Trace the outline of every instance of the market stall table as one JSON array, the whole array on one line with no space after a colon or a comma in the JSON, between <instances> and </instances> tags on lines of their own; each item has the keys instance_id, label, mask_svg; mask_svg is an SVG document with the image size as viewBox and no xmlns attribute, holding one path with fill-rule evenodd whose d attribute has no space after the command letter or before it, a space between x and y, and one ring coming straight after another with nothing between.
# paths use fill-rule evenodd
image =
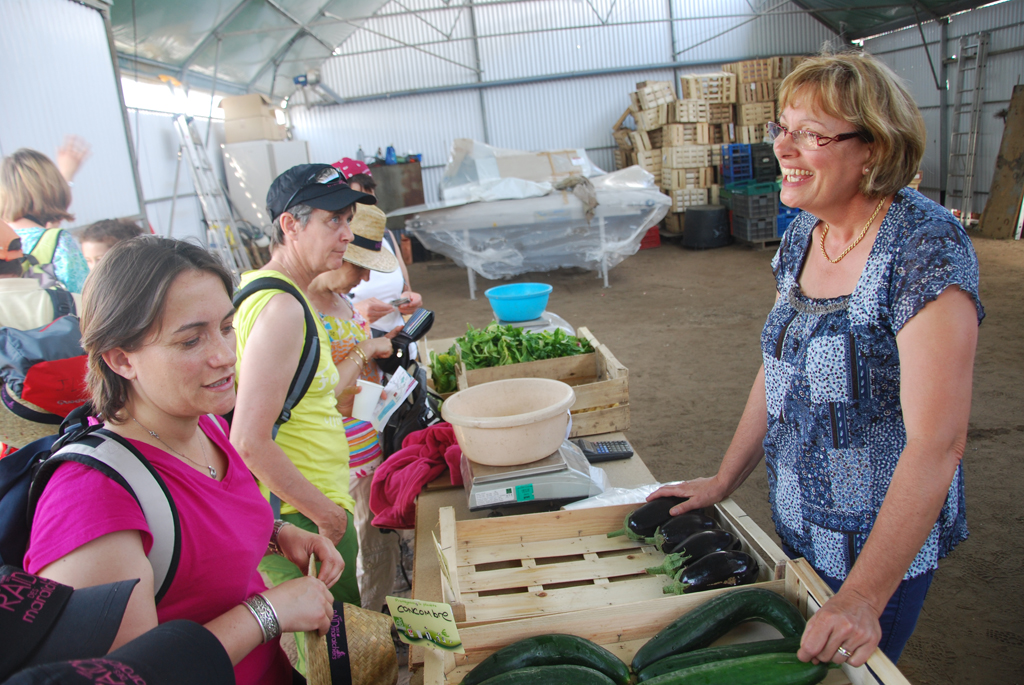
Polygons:
<instances>
[{"instance_id":1,"label":"market stall table","mask_svg":"<svg viewBox=\"0 0 1024 685\"><path fill-rule=\"evenodd\" d=\"M449 474L447 472L427 486L417 499L412 598L438 602L443 601L441 593L440 568L432 536L438 532L439 510L443 507L455 507L456 518L460 520L482 518L491 515L492 510L469 511L465 490L451 485ZM655 482L654 478L638 454L634 453L633 457L627 460L604 462L598 465L605 470L612 487L630 488ZM420 670L424 660L422 647L411 646L409 661L411 671ZM538 503L533 505L521 505L513 510L517 514L526 514L551 509L548 503ZM596 440L625 440L623 433L611 433L592 437Z\"/></svg>"}]
</instances>

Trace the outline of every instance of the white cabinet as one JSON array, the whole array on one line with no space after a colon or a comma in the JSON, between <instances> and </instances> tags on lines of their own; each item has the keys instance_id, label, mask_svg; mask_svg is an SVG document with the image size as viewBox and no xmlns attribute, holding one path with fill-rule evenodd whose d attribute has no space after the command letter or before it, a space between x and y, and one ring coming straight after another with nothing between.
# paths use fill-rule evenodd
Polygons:
<instances>
[{"instance_id":1,"label":"white cabinet","mask_svg":"<svg viewBox=\"0 0 1024 685\"><path fill-rule=\"evenodd\" d=\"M242 219L256 226L266 229L272 224L266 210L266 195L271 184L276 177L293 166L309 163L308 147L306 141L268 141L262 140L222 145L225 172L231 201L235 209Z\"/></svg>"}]
</instances>

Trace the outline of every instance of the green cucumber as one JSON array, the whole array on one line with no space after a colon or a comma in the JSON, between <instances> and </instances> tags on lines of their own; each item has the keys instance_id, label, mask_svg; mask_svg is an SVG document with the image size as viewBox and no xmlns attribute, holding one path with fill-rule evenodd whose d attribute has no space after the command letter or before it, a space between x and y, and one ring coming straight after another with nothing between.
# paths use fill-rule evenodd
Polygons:
<instances>
[{"instance_id":1,"label":"green cucumber","mask_svg":"<svg viewBox=\"0 0 1024 685\"><path fill-rule=\"evenodd\" d=\"M776 628L785 637L798 637L802 635L806 621L795 606L777 593L757 588L726 592L685 614L662 630L644 645L636 654L632 662L633 671L638 673L655 662L672 655L706 647L737 625L749 621L764 622Z\"/></svg>"},{"instance_id":2,"label":"green cucumber","mask_svg":"<svg viewBox=\"0 0 1024 685\"><path fill-rule=\"evenodd\" d=\"M482 683L482 685L564 685L568 684L577 685L614 685L614 681L602 673L590 668L573 665L550 665L524 668L496 675Z\"/></svg>"},{"instance_id":3,"label":"green cucumber","mask_svg":"<svg viewBox=\"0 0 1024 685\"><path fill-rule=\"evenodd\" d=\"M795 654L783 653L763 654L702 664L670 673L645 681L648 685L814 685L821 682L827 675L830 665L825 663L816 664L799 660Z\"/></svg>"},{"instance_id":4,"label":"green cucumber","mask_svg":"<svg viewBox=\"0 0 1024 685\"><path fill-rule=\"evenodd\" d=\"M668 657L652 664L638 673L638 682L643 682L659 676L701 664L767 653L795 653L800 647L801 637L754 642L704 648Z\"/></svg>"},{"instance_id":5,"label":"green cucumber","mask_svg":"<svg viewBox=\"0 0 1024 685\"><path fill-rule=\"evenodd\" d=\"M546 667L560 665L583 667L596 671L620 685L626 685L630 679L629 669L623 661L607 650L581 637L564 634L552 634L527 638L496 651L477 665L462 681L463 685L477 685L504 673L534 667Z\"/></svg>"}]
</instances>

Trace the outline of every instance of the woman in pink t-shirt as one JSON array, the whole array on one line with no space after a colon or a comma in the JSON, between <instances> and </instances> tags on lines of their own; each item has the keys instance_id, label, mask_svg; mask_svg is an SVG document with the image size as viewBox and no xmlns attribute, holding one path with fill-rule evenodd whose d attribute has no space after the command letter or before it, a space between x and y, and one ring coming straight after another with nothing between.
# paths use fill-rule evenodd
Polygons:
<instances>
[{"instance_id":1,"label":"woman in pink t-shirt","mask_svg":"<svg viewBox=\"0 0 1024 685\"><path fill-rule=\"evenodd\" d=\"M79 588L139 577L112 650L169 619L189 619L203 624L220 639L235 666L237 683L291 683L291 669L276 637L282 632L328 630L334 613L329 589L341 575L344 562L328 539L273 520L270 507L227 437L224 422L205 415L226 414L234 405L235 334L232 325L231 276L210 252L184 242L146 236L119 243L108 253L86 283L82 321L83 345L89 356L88 384L96 411L106 428L131 442L164 479L180 520L180 559L174 578L159 604L154 601L154 571L147 558L153 539L138 503L125 489L94 469L75 463L62 464L48 483L36 509L24 566L28 571ZM304 569L313 553L323 562L317 578L298 578L268 590L256 569L261 557L273 550Z\"/></svg>"}]
</instances>

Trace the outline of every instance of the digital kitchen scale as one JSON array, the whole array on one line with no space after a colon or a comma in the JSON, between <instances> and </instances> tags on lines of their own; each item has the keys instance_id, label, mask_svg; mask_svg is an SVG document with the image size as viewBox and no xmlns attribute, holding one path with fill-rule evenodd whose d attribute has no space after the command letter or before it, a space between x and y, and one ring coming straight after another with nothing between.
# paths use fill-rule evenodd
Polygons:
<instances>
[{"instance_id":1,"label":"digital kitchen scale","mask_svg":"<svg viewBox=\"0 0 1024 685\"><path fill-rule=\"evenodd\" d=\"M591 480L589 463L578 447L568 441L564 441L557 452L541 460L525 464L505 467L483 465L471 461L463 454L461 462L461 471L470 511L510 506L532 502L552 501L571 502L601 493L601 488Z\"/></svg>"},{"instance_id":2,"label":"digital kitchen scale","mask_svg":"<svg viewBox=\"0 0 1024 685\"><path fill-rule=\"evenodd\" d=\"M535 333L560 329L570 335L575 335L575 330L570 324L555 313L544 311L539 318L527 321L517 322L507 322L500 320L495 313L495 319L499 325L509 325Z\"/></svg>"}]
</instances>

